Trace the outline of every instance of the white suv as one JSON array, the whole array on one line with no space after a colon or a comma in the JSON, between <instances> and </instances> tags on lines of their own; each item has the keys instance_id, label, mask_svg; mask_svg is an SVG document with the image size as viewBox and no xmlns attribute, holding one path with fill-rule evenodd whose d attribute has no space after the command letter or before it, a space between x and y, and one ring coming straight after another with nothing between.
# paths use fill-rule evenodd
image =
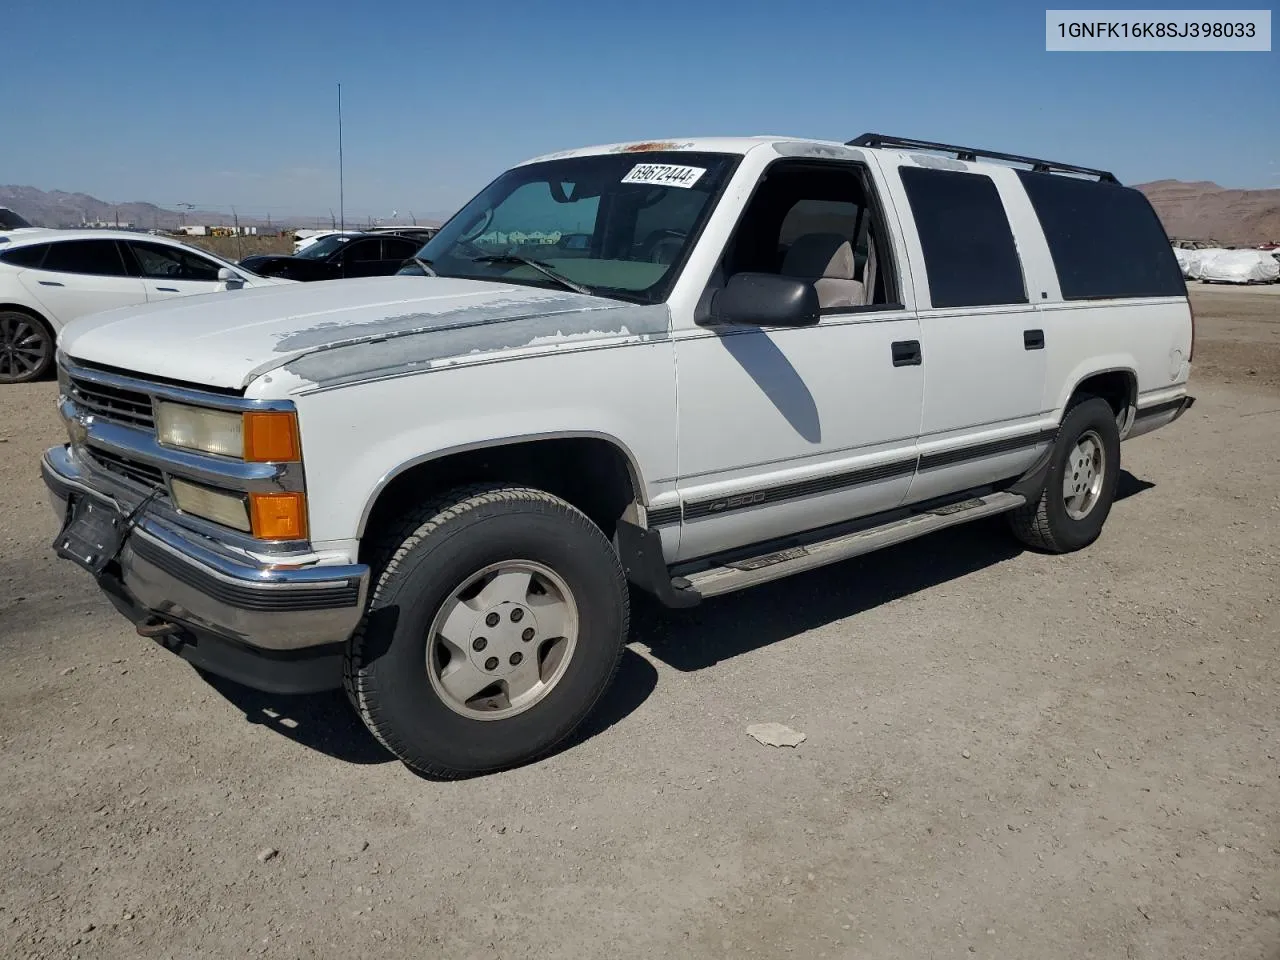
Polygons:
<instances>
[{"instance_id":1,"label":"white suv","mask_svg":"<svg viewBox=\"0 0 1280 960\"><path fill-rule=\"evenodd\" d=\"M65 324L81 316L108 309L218 291L290 282L264 278L191 246L171 240L124 231L90 230L47 230L30 228L0 234L0 384L32 381L45 375L53 364L55 336Z\"/></svg>"},{"instance_id":2,"label":"white suv","mask_svg":"<svg viewBox=\"0 0 1280 960\"><path fill-rule=\"evenodd\" d=\"M591 712L612 678L628 635L629 583L679 607L1000 512L1024 542L1054 553L1081 549L1099 537L1117 486L1122 441L1166 425L1185 411L1194 322L1176 259L1148 200L1104 171L869 134L847 144L770 137L604 145L529 161L503 173L453 217L398 276L242 292L233 299L115 311L67 327L61 339L59 402L72 442L47 451L42 468L63 526L57 552L85 567L137 628L204 669L274 692L345 688L371 732L406 763L431 775L460 776L531 760L558 745Z\"/></svg>"}]
</instances>

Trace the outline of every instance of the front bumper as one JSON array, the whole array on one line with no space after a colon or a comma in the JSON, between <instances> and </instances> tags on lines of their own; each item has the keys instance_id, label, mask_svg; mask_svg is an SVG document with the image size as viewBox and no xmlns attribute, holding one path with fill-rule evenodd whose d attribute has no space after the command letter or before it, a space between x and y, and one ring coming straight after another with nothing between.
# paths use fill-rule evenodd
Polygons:
<instances>
[{"instance_id":1,"label":"front bumper","mask_svg":"<svg viewBox=\"0 0 1280 960\"><path fill-rule=\"evenodd\" d=\"M299 692L337 687L341 682L341 649L361 619L370 575L366 564L330 565L270 562L230 549L209 537L186 530L158 510L144 509L137 517L115 561L97 579L118 609L149 635L154 635L196 665L252 687L277 692ZM71 495L92 497L126 511L133 508L122 488L114 490L84 469L66 445L46 450L41 471L59 519L64 518Z\"/></svg>"}]
</instances>

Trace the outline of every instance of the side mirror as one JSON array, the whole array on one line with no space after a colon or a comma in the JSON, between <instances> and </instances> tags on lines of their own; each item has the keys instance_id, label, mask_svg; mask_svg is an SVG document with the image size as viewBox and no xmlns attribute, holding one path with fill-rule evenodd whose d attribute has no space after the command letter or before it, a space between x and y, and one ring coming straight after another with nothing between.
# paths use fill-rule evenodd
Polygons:
<instances>
[{"instance_id":1,"label":"side mirror","mask_svg":"<svg viewBox=\"0 0 1280 960\"><path fill-rule=\"evenodd\" d=\"M228 267L222 267L218 269L217 277L218 281L224 284L225 289L239 289L243 287L245 280Z\"/></svg>"},{"instance_id":2,"label":"side mirror","mask_svg":"<svg viewBox=\"0 0 1280 960\"><path fill-rule=\"evenodd\" d=\"M815 325L819 322L820 305L817 293L812 283L796 278L764 273L745 273L732 274L723 289L717 292L712 300L709 321L713 324L743 324L759 326L798 327Z\"/></svg>"}]
</instances>

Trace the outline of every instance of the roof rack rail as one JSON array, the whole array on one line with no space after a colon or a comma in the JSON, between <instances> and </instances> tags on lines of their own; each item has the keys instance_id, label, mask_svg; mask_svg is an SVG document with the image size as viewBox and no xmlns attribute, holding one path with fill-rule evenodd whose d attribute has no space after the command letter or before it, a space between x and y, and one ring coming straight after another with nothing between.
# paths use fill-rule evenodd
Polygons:
<instances>
[{"instance_id":1,"label":"roof rack rail","mask_svg":"<svg viewBox=\"0 0 1280 960\"><path fill-rule=\"evenodd\" d=\"M1097 169L980 149L871 133L866 133L847 142L847 146L901 148L951 153L959 160L972 162L982 158L1031 165L1033 172L1056 172L1080 174L1098 178L1101 182L1119 183L1118 179L1110 172Z\"/></svg>"}]
</instances>

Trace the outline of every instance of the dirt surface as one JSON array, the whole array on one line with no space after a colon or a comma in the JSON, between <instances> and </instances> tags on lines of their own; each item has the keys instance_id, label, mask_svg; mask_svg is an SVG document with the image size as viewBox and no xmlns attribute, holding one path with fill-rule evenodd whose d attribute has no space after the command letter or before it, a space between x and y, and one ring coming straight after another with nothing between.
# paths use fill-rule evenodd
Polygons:
<instances>
[{"instance_id":1,"label":"dirt surface","mask_svg":"<svg viewBox=\"0 0 1280 960\"><path fill-rule=\"evenodd\" d=\"M1280 299L1266 292L1198 288L1197 406L1173 427L1125 445L1123 489L1101 541L1080 554L1052 558L1018 550L997 522L955 531L674 614L641 605L629 654L601 718L569 748L533 767L449 785L420 780L379 750L339 697L275 698L208 681L128 628L83 575L50 554L55 525L36 472L39 451L60 438L52 384L0 389L0 737L0 955L9 958L451 957L1144 958L1280 958L1280 547L1280 366L1276 362ZM778 720L807 735L798 748L764 746L745 735L747 725Z\"/></svg>"}]
</instances>

